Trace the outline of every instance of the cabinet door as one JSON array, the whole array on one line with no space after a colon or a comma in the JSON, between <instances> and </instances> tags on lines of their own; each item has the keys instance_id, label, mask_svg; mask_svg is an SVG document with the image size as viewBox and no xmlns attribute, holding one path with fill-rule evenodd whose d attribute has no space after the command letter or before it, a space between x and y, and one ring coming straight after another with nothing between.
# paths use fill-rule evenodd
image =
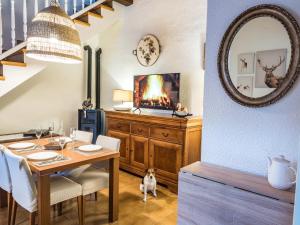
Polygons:
<instances>
[{"instance_id":1,"label":"cabinet door","mask_svg":"<svg viewBox=\"0 0 300 225\"><path fill-rule=\"evenodd\" d=\"M107 134L108 136L120 139L121 140L120 149L120 161L129 164L130 160L129 155L129 134L127 134L120 132L113 131L109 130Z\"/></svg>"},{"instance_id":2,"label":"cabinet door","mask_svg":"<svg viewBox=\"0 0 300 225\"><path fill-rule=\"evenodd\" d=\"M178 173L181 167L182 157L182 146L177 144L170 143L156 140L150 140L149 152L150 156L149 157L150 161L149 168L153 168L157 169L157 174L159 174L168 178L170 178L174 180L178 180Z\"/></svg>"},{"instance_id":3,"label":"cabinet door","mask_svg":"<svg viewBox=\"0 0 300 225\"><path fill-rule=\"evenodd\" d=\"M132 135L131 138L131 165L139 168L143 170L146 170L148 167L148 138L141 137Z\"/></svg>"}]
</instances>

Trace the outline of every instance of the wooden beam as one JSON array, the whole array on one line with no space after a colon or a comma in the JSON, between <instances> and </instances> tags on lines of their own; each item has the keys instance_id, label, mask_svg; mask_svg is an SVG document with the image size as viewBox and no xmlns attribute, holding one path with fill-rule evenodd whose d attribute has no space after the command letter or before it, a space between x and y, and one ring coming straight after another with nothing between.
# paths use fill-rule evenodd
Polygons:
<instances>
[{"instance_id":1,"label":"wooden beam","mask_svg":"<svg viewBox=\"0 0 300 225\"><path fill-rule=\"evenodd\" d=\"M25 67L27 66L27 64L22 62L11 61L1 60L0 63L3 65L10 66Z\"/></svg>"},{"instance_id":2,"label":"wooden beam","mask_svg":"<svg viewBox=\"0 0 300 225\"><path fill-rule=\"evenodd\" d=\"M125 6L129 6L133 4L133 0L113 0Z\"/></svg>"}]
</instances>

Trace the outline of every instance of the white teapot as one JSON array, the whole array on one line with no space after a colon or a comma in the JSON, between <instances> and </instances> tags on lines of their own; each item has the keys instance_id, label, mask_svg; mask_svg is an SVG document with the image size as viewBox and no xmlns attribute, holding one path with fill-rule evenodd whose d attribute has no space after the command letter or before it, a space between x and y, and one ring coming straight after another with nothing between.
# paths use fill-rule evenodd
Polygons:
<instances>
[{"instance_id":1,"label":"white teapot","mask_svg":"<svg viewBox=\"0 0 300 225\"><path fill-rule=\"evenodd\" d=\"M294 168L291 167L291 163L282 155L278 156L280 157L275 157L271 159L272 158L268 157L268 181L271 186L278 189L285 190L290 188L296 183L296 172ZM291 173L291 172L291 170L294 175L294 178ZM295 179L293 182L291 179Z\"/></svg>"}]
</instances>

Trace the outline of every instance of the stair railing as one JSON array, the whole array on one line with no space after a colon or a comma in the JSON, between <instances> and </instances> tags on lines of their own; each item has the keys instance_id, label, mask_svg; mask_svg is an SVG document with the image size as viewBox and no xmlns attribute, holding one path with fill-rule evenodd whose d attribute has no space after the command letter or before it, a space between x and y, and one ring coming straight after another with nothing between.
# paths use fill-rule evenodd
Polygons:
<instances>
[{"instance_id":1,"label":"stair railing","mask_svg":"<svg viewBox=\"0 0 300 225\"><path fill-rule=\"evenodd\" d=\"M39 0L0 0L0 55L6 51L14 47L21 42L24 42L27 38L28 27L29 23L38 12L45 7L49 7L50 1L48 0L41 1ZM64 8L68 15L72 15L76 14L82 10L99 1L97 0L59 0L60 5ZM19 26L22 22L22 28ZM6 35L10 32L10 36Z\"/></svg>"}]
</instances>

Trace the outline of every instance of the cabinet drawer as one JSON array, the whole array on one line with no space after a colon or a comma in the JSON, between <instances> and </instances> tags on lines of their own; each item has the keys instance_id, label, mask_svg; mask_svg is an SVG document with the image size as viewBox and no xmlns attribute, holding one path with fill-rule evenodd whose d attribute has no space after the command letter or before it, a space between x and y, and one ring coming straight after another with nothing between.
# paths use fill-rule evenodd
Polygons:
<instances>
[{"instance_id":1,"label":"cabinet drawer","mask_svg":"<svg viewBox=\"0 0 300 225\"><path fill-rule=\"evenodd\" d=\"M150 136L153 138L155 138L163 140L170 142L182 144L183 142L183 133L181 130L175 129L155 127L152 127L150 132Z\"/></svg>"},{"instance_id":2,"label":"cabinet drawer","mask_svg":"<svg viewBox=\"0 0 300 225\"><path fill-rule=\"evenodd\" d=\"M115 130L124 132L129 133L130 131L130 123L128 121L116 120L108 120L108 124L107 126L109 130Z\"/></svg>"},{"instance_id":3,"label":"cabinet drawer","mask_svg":"<svg viewBox=\"0 0 300 225\"><path fill-rule=\"evenodd\" d=\"M149 127L148 129L147 125L140 123L132 123L131 126L131 133L136 135L141 136L148 137L149 135Z\"/></svg>"}]
</instances>

